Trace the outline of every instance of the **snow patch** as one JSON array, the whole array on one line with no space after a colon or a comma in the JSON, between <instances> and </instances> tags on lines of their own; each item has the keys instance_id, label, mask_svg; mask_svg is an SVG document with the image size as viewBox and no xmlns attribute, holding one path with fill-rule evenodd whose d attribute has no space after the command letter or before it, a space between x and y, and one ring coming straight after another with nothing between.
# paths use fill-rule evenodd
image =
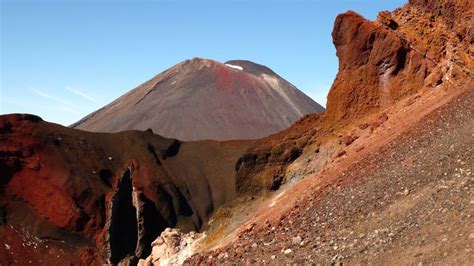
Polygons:
<instances>
[{"instance_id":1,"label":"snow patch","mask_svg":"<svg viewBox=\"0 0 474 266\"><path fill-rule=\"evenodd\" d=\"M225 64L227 66L238 70L243 71L243 67L237 65Z\"/></svg>"}]
</instances>

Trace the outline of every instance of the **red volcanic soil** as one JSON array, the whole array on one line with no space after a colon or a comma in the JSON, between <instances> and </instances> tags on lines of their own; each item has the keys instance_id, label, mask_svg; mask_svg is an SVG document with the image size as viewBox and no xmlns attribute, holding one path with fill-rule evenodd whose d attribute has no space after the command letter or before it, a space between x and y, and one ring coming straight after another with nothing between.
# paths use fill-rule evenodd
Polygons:
<instances>
[{"instance_id":1,"label":"red volcanic soil","mask_svg":"<svg viewBox=\"0 0 474 266\"><path fill-rule=\"evenodd\" d=\"M225 91L230 94L237 94L243 88L247 88L255 90L263 90L259 93L265 93L264 89L265 85L265 81L262 79L256 79L254 74L249 73L245 71L235 71L231 69L225 64L217 64L214 71L214 74L216 78L215 85L217 89Z\"/></svg>"},{"instance_id":2,"label":"red volcanic soil","mask_svg":"<svg viewBox=\"0 0 474 266\"><path fill-rule=\"evenodd\" d=\"M201 229L214 209L235 197L234 164L248 146L249 141L229 141L225 142L205 141L188 143L162 137L149 132L131 131L113 134L92 133L67 128L42 121L38 116L16 114L0 116L0 215L0 237L3 250L0 254L0 261L40 264L72 262L92 263L117 263L121 261L134 261L149 255L151 248L150 244L165 227L177 227L185 231ZM49 253L57 257L43 256Z\"/></svg>"},{"instance_id":3,"label":"red volcanic soil","mask_svg":"<svg viewBox=\"0 0 474 266\"><path fill-rule=\"evenodd\" d=\"M237 178L238 192L242 194L240 202L228 205L223 211L228 217L215 217L215 224L227 224L213 232L202 252L187 260L188 264L288 264L292 263L311 264L453 264L468 265L473 259L472 186L473 144L472 133L474 112L472 30L474 10L473 1L425 1L411 0L407 5L392 12L381 12L376 21L368 21L352 11L339 15L334 25L333 38L339 60L339 72L328 96L327 110L323 115L306 117L284 131L256 141L239 160ZM284 183L305 178L293 185ZM259 192L264 198L254 197ZM267 192L278 189L278 193Z\"/></svg>"},{"instance_id":4,"label":"red volcanic soil","mask_svg":"<svg viewBox=\"0 0 474 266\"><path fill-rule=\"evenodd\" d=\"M322 107L291 84L266 67L247 61L240 60L229 61L224 64L206 59L195 58L178 64L158 75L104 107L75 123L72 127L89 131L114 132L133 129L144 130L150 128L159 135L185 140L213 139L218 140L241 139L254 139L266 136L286 128L299 118L309 113L318 113L324 111Z\"/></svg>"},{"instance_id":5,"label":"red volcanic soil","mask_svg":"<svg viewBox=\"0 0 474 266\"><path fill-rule=\"evenodd\" d=\"M381 12L376 21L369 21L352 11L339 15L336 19L332 35L339 60L339 71L328 95L327 110L324 114L310 116L284 131L256 141L239 161L239 170L237 174L237 182L238 190L243 193L254 193L263 189L270 190L278 189L281 184L296 176L300 178L319 169L334 158L344 155L344 144L350 139L349 144L363 132L349 132L348 127L359 124L362 130L366 128L373 130L381 125L387 118L383 111L401 100L433 90L454 89L461 87L472 80L473 73L472 29L474 9L471 1L435 1L434 10L427 9L423 1L412 1L405 6L392 12ZM448 18L444 17L453 14L458 14ZM296 170L304 167L307 171ZM313 166L305 167L311 162Z\"/></svg>"},{"instance_id":6,"label":"red volcanic soil","mask_svg":"<svg viewBox=\"0 0 474 266\"><path fill-rule=\"evenodd\" d=\"M389 118L369 136L359 138L346 149L346 154L327 165L319 173L309 176L291 187L285 188L263 201L246 202L248 213L235 213L227 219L244 222L225 237L215 241L217 248L194 256L187 261L188 265L255 264L390 264L444 264L468 265L473 259L473 203L472 168L474 162L472 130L474 126L474 94L472 82L456 91L437 91L411 101L402 101L388 110ZM406 117L406 112L414 115Z\"/></svg>"}]
</instances>

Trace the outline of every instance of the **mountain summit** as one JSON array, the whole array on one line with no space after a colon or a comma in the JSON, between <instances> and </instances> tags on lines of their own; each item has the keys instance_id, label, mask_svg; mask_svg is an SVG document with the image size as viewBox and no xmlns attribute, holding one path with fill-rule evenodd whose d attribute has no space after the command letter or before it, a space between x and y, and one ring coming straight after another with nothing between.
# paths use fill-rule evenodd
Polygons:
<instances>
[{"instance_id":1,"label":"mountain summit","mask_svg":"<svg viewBox=\"0 0 474 266\"><path fill-rule=\"evenodd\" d=\"M134 129L143 130L150 128L156 133L164 136L186 140L213 139L218 140L241 139L253 139L263 137L286 128L299 118L309 113L320 113L325 109L267 67L246 60L235 60L222 63L207 59L195 58L191 60L186 60L161 73L76 123L70 127L91 131L106 132L115 132Z\"/></svg>"}]
</instances>

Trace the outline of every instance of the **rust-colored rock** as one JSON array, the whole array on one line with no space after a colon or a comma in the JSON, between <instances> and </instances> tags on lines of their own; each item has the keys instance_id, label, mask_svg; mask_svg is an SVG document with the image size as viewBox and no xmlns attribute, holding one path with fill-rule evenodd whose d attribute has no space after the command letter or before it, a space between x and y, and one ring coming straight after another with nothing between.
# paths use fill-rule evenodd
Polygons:
<instances>
[{"instance_id":1,"label":"rust-colored rock","mask_svg":"<svg viewBox=\"0 0 474 266\"><path fill-rule=\"evenodd\" d=\"M327 111L326 115L329 119L338 120L354 119L385 108L397 101L418 91L438 86L445 82L449 86L456 86L472 77L471 68L466 66L472 65L471 37L472 31L473 4L468 1L412 1L404 7L393 12L381 12L376 21L369 21L352 11L339 15L336 19L332 36L339 60L339 71L328 96Z\"/></svg>"},{"instance_id":2,"label":"rust-colored rock","mask_svg":"<svg viewBox=\"0 0 474 266\"><path fill-rule=\"evenodd\" d=\"M361 131L368 127L374 129L382 125L388 118L385 113L371 118L371 120L363 121L366 116L381 112L402 99L423 91L442 88L451 89L460 87L473 79L474 53L473 47L474 37L473 22L474 6L471 1L415 0L392 12L385 11L380 13L376 21L369 21L351 10L338 16L335 21L332 36L339 60L339 71L329 92L326 112L322 115L301 119L286 130L255 142L239 161L237 179L238 190L242 192L255 192L262 188L275 189L287 180L286 169L299 155L319 150L319 145L337 138L336 132L353 123L359 123ZM352 141L343 141L348 145Z\"/></svg>"},{"instance_id":3,"label":"rust-colored rock","mask_svg":"<svg viewBox=\"0 0 474 266\"><path fill-rule=\"evenodd\" d=\"M236 165L237 174L236 179L238 191L255 193L263 189L275 190L279 188L281 184L285 182L284 173L287 166L289 164L299 157L303 150L308 144L313 142L313 139L329 131L323 128L319 129L317 125L321 124L321 115L315 114L305 116L293 124L290 128L265 138L260 139L255 142L238 161Z\"/></svg>"},{"instance_id":4,"label":"rust-colored rock","mask_svg":"<svg viewBox=\"0 0 474 266\"><path fill-rule=\"evenodd\" d=\"M146 258L151 252L151 242L167 227L177 227L185 231L200 230L215 209L235 196L234 166L236 161L248 145L248 141L230 141L226 142L206 141L188 143L162 137L149 132L133 131L111 134L90 133L44 122L40 118L29 115L2 115L0 119L0 207L1 213L0 234L0 244L14 247L14 252L0 253L0 261L16 261L21 254L31 254L30 247L24 241L30 235L38 249L58 248L65 251L60 260L50 260L54 264L79 261L86 264L103 263L135 262L140 258ZM37 253L31 255L32 263L38 264L43 258Z\"/></svg>"}]
</instances>

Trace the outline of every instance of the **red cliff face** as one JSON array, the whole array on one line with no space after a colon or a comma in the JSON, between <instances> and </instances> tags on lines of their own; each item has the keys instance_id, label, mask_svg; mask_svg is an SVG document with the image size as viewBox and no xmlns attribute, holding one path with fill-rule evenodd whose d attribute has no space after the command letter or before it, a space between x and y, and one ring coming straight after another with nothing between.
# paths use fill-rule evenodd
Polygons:
<instances>
[{"instance_id":1,"label":"red cliff face","mask_svg":"<svg viewBox=\"0 0 474 266\"><path fill-rule=\"evenodd\" d=\"M288 166L302 153L317 150L316 146L337 135L338 130L369 115L380 112L404 98L419 92L437 89L451 89L460 87L473 79L474 55L473 45L474 41L474 6L471 1L435 1L413 0L403 7L392 12L381 12L376 21L369 21L351 10L338 16L335 21L332 36L339 60L339 71L328 95L327 110L322 116L304 120L306 127L301 127L301 123L297 123L283 132L261 139L254 143L240 160L237 178L239 190L245 192L276 188L288 178L285 173ZM292 157L285 156L292 151L297 155Z\"/></svg>"},{"instance_id":2,"label":"red cliff face","mask_svg":"<svg viewBox=\"0 0 474 266\"><path fill-rule=\"evenodd\" d=\"M132 131L113 134L102 134L80 131L45 122L38 117L30 115L0 115L0 245L12 248L0 253L0 261L24 264L31 260L36 264L62 264L66 262L87 263L115 263L134 260L148 256L151 249L150 244L165 227L175 226L185 231L200 229L214 209L233 198L235 194L234 165L249 143L243 141L223 142L209 141L186 143L171 139L167 139L149 132ZM44 250L62 252L59 257L41 254Z\"/></svg>"},{"instance_id":3,"label":"red cliff face","mask_svg":"<svg viewBox=\"0 0 474 266\"><path fill-rule=\"evenodd\" d=\"M394 31L387 29L383 26L365 19L356 13L350 11L337 17L333 32L333 41L336 47L339 60L339 71L328 96L328 117L335 120L356 118L377 110L381 110L400 98L416 91L422 87L427 73L427 63L420 54L412 51L407 43L397 35Z\"/></svg>"},{"instance_id":4,"label":"red cliff face","mask_svg":"<svg viewBox=\"0 0 474 266\"><path fill-rule=\"evenodd\" d=\"M240 158L236 165L237 174L236 179L237 190L241 192L247 192L254 193L263 189L276 190L285 182L285 172L286 166L299 157L306 146L311 144L316 136L321 136L324 132L314 127L320 123L321 115L316 114L312 114L303 117L287 129L262 139L256 141L246 152L244 156Z\"/></svg>"},{"instance_id":5,"label":"red cliff face","mask_svg":"<svg viewBox=\"0 0 474 266\"><path fill-rule=\"evenodd\" d=\"M357 118L377 110L381 110L402 98L424 89L430 89L445 83L456 86L458 81L466 80L472 74L465 71L467 64L472 64L472 52L469 47L472 42L472 18L473 8L469 1L412 1L404 7L393 12L382 12L376 21L369 21L352 11L339 15L336 19L333 32L333 42L336 47L339 60L339 71L328 96L327 117L334 120Z\"/></svg>"}]
</instances>

